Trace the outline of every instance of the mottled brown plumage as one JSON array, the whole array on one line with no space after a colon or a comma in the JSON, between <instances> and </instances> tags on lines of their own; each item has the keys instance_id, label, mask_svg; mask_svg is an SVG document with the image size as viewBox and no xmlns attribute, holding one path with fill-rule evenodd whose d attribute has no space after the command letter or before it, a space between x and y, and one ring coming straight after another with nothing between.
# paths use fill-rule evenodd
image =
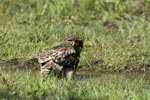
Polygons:
<instances>
[{"instance_id":1,"label":"mottled brown plumage","mask_svg":"<svg viewBox=\"0 0 150 100\"><path fill-rule=\"evenodd\" d=\"M79 62L80 54L83 47L83 40L80 38L76 36L70 36L66 38L65 39L64 43L60 45L50 49L48 51L38 54L35 55L30 58L38 58L38 61L41 65L41 73L45 75L53 74L55 75L68 77L66 78L71 79L75 73L76 71L77 66Z\"/></svg>"}]
</instances>

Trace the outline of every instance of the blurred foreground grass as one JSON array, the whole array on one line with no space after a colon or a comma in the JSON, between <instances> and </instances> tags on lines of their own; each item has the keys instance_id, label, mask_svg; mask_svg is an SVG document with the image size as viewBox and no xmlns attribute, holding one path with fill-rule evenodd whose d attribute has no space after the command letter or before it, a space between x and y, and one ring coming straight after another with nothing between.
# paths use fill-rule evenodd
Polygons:
<instances>
[{"instance_id":1,"label":"blurred foreground grass","mask_svg":"<svg viewBox=\"0 0 150 100\"><path fill-rule=\"evenodd\" d=\"M118 100L119 97L119 100L149 100L150 98L150 85L149 83L150 79L148 74L102 74L88 73L84 74L80 73L74 80L70 81L57 79L54 77L49 77L45 79L39 75L41 74L37 73L24 72L16 71L15 73L11 71L7 71L7 73L3 71L1 71L0 79L0 99L3 100Z\"/></svg>"}]
</instances>

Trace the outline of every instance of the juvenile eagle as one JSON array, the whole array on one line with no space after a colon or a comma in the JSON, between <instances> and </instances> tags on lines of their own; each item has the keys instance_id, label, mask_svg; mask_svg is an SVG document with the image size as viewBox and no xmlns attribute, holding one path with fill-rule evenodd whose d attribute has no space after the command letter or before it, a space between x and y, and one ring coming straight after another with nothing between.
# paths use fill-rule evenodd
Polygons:
<instances>
[{"instance_id":1,"label":"juvenile eagle","mask_svg":"<svg viewBox=\"0 0 150 100\"><path fill-rule=\"evenodd\" d=\"M76 69L78 65L81 51L83 48L83 40L80 38L76 36L70 36L66 38L65 37L64 43L60 45L50 49L48 51L38 54L32 56L32 58L38 58L38 61L41 65L41 73L47 76L47 75L51 74L63 77L66 77L67 79L71 79L74 75L76 71Z\"/></svg>"}]
</instances>

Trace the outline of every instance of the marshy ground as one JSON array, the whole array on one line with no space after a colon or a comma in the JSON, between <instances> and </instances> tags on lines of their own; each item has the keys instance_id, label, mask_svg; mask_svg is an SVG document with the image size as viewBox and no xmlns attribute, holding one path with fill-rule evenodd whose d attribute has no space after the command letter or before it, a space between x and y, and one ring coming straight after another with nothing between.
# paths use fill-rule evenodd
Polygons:
<instances>
[{"instance_id":1,"label":"marshy ground","mask_svg":"<svg viewBox=\"0 0 150 100\"><path fill-rule=\"evenodd\" d=\"M80 100L118 100L118 98L121 100L150 100L150 79L149 75L150 71L150 8L150 2L147 0L133 0L135 1L127 0L123 1L119 0L46 0L42 1L38 0L23 0L19 1L15 0L0 0L0 73L0 99L5 100L43 100ZM48 79L44 79L39 73L39 64L34 60L30 60L29 56L35 53L39 53L59 44L63 42L63 38L71 34L78 35L84 39L84 49L82 53L77 75L74 80L68 81L64 79L60 80L54 77L48 77Z\"/></svg>"}]
</instances>

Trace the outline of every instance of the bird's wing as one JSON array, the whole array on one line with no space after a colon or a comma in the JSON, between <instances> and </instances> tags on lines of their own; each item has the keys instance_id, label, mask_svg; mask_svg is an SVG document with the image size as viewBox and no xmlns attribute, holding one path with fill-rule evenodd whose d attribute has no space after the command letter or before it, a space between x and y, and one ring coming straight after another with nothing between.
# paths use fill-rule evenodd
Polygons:
<instances>
[{"instance_id":1,"label":"bird's wing","mask_svg":"<svg viewBox=\"0 0 150 100\"><path fill-rule=\"evenodd\" d=\"M55 59L53 61L58 64L63 65L64 65L70 62L70 60L73 60L70 58L74 58L71 56L76 53L75 49L71 46L65 46L61 48L60 48L55 56Z\"/></svg>"},{"instance_id":2,"label":"bird's wing","mask_svg":"<svg viewBox=\"0 0 150 100\"><path fill-rule=\"evenodd\" d=\"M64 58L67 56L75 53L76 52L71 46L61 45L59 46L58 46L54 48L48 50L48 51L35 55L32 56L32 58L38 58L39 63L44 63L49 61L52 60L56 63L58 64L63 63L64 63L66 59Z\"/></svg>"}]
</instances>

